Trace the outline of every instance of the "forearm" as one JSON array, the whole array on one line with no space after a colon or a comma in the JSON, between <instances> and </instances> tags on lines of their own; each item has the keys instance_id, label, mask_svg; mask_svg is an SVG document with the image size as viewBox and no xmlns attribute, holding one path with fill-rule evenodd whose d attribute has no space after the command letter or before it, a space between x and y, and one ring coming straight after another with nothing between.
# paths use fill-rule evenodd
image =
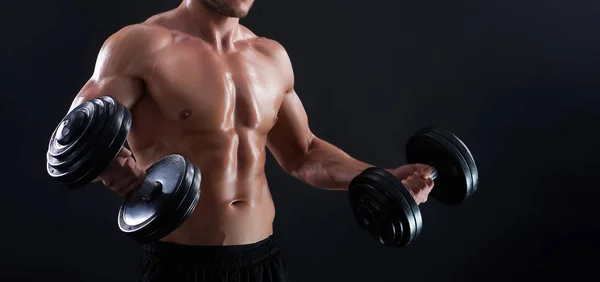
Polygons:
<instances>
[{"instance_id":1,"label":"forearm","mask_svg":"<svg viewBox=\"0 0 600 282\"><path fill-rule=\"evenodd\" d=\"M316 137L314 137L307 149L306 153L303 158L299 161L299 165L290 173L300 180L315 187L330 190L347 190L349 184L352 179L364 170L372 165L356 160L344 152L340 149L329 143Z\"/></svg>"}]
</instances>

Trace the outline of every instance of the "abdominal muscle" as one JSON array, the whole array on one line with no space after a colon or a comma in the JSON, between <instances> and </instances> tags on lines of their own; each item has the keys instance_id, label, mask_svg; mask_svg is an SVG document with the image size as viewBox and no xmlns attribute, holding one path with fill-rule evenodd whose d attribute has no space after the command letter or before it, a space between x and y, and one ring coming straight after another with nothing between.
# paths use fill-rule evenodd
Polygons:
<instances>
[{"instance_id":1,"label":"abdominal muscle","mask_svg":"<svg viewBox=\"0 0 600 282\"><path fill-rule=\"evenodd\" d=\"M194 211L179 228L167 236L161 241L187 245L238 245L255 243L268 237L274 232L272 227L275 214L275 208L264 172L266 136L261 136L251 129L219 131L211 131L189 130L191 121L184 121L177 125L170 121L160 120L156 116L136 119L135 110L133 116L134 123L129 136L129 143L138 164L145 170L164 156L175 153L183 155L197 167L201 173L200 198ZM143 128L151 128L151 133Z\"/></svg>"},{"instance_id":2,"label":"abdominal muscle","mask_svg":"<svg viewBox=\"0 0 600 282\"><path fill-rule=\"evenodd\" d=\"M239 245L255 243L266 238L273 233L272 225L275 212L273 203L267 185L262 181L244 181L232 183L209 183L203 182L201 186L201 196L195 210L181 227L166 237L161 241L190 245ZM259 196L255 198L245 197L238 197L235 201L220 199L218 190L223 189L253 189Z\"/></svg>"}]
</instances>

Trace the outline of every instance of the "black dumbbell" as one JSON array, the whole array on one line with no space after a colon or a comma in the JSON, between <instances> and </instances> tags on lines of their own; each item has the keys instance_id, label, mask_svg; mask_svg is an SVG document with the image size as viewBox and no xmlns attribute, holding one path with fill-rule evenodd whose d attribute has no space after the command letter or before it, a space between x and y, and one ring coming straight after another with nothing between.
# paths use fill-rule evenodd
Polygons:
<instances>
[{"instance_id":1,"label":"black dumbbell","mask_svg":"<svg viewBox=\"0 0 600 282\"><path fill-rule=\"evenodd\" d=\"M422 231L422 218L420 210L411 194L396 177L383 168L371 167L362 172L352 180L349 186L349 195L351 207L356 220L362 230L382 244L397 247L404 247L411 243ZM435 169L430 177L436 181L430 196L443 203L450 205L456 205L462 203L476 191L478 186L478 171L473 156L465 144L454 134L439 129L428 127L413 135L408 141L406 147L407 163L418 163L430 165Z\"/></svg>"},{"instance_id":2,"label":"black dumbbell","mask_svg":"<svg viewBox=\"0 0 600 282\"><path fill-rule=\"evenodd\" d=\"M101 172L114 160L125 143L131 126L131 115L125 107L109 96L103 96L80 104L64 117L51 136L47 153L47 172L60 183L71 189L83 187L98 177ZM199 169L183 156L173 153L162 158L147 169L145 179L140 189L127 196L119 209L118 220L119 228L141 244L156 241L169 234L180 226L193 211L199 199L201 175Z\"/></svg>"}]
</instances>

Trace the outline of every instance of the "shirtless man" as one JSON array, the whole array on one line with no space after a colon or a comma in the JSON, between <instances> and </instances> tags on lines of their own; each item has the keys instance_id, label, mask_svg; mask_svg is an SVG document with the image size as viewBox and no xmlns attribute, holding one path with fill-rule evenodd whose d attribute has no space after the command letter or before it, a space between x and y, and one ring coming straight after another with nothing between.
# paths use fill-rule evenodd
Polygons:
<instances>
[{"instance_id":1,"label":"shirtless man","mask_svg":"<svg viewBox=\"0 0 600 282\"><path fill-rule=\"evenodd\" d=\"M272 239L275 210L264 170L267 146L285 171L309 185L323 189L346 190L351 179L370 166L351 157L336 147L317 137L310 131L305 111L294 89L294 77L289 57L283 47L275 41L258 36L238 23L248 12L254 0L184 0L178 8L153 16L143 23L125 27L107 40L100 51L93 75L74 99L71 109L85 101L104 95L111 96L131 110L133 122L128 139L131 150L123 149L115 161L99 177L107 187L122 195L139 188L146 168L165 155L176 153L185 156L202 171L201 196L194 212L181 227L158 242L144 245L139 281L287 281L285 266ZM432 170L428 165L414 164L389 170L407 186L419 204L425 201L434 184L428 177Z\"/></svg>"}]
</instances>

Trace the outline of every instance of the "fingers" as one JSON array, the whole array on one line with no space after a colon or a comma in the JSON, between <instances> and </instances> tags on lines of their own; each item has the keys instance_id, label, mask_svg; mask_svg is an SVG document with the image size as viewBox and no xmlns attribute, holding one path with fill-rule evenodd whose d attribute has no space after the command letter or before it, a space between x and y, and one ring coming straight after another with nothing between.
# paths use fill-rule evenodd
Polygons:
<instances>
[{"instance_id":1,"label":"fingers","mask_svg":"<svg viewBox=\"0 0 600 282\"><path fill-rule=\"evenodd\" d=\"M130 177L126 179L118 186L119 190L114 192L116 192L122 196L123 196L127 195L141 187L143 180L135 177Z\"/></svg>"},{"instance_id":2,"label":"fingers","mask_svg":"<svg viewBox=\"0 0 600 282\"><path fill-rule=\"evenodd\" d=\"M124 179L129 177L136 176L136 162L130 157L129 157L125 159L125 160L122 164L118 163L118 164L122 165L119 167L115 167L115 175L114 177L118 178L122 178Z\"/></svg>"},{"instance_id":3,"label":"fingers","mask_svg":"<svg viewBox=\"0 0 600 282\"><path fill-rule=\"evenodd\" d=\"M431 175L433 171L433 167L425 164L407 164L396 168L391 171L397 178L401 179L405 179L416 172L422 173L421 174L424 179L425 178L429 178Z\"/></svg>"},{"instance_id":4,"label":"fingers","mask_svg":"<svg viewBox=\"0 0 600 282\"><path fill-rule=\"evenodd\" d=\"M433 188L434 186L434 182L431 178L427 178L423 180L426 182L427 186L427 187L429 190L430 192Z\"/></svg>"},{"instance_id":5,"label":"fingers","mask_svg":"<svg viewBox=\"0 0 600 282\"><path fill-rule=\"evenodd\" d=\"M412 196L412 197L416 199L416 196L415 192L412 191L417 190L409 181L408 179L405 179L401 181L401 182L410 193Z\"/></svg>"},{"instance_id":6,"label":"fingers","mask_svg":"<svg viewBox=\"0 0 600 282\"><path fill-rule=\"evenodd\" d=\"M140 168L135 160L130 156L128 157L118 156L100 176L101 179L106 187L115 192L123 196L139 188L145 176L145 172Z\"/></svg>"},{"instance_id":7,"label":"fingers","mask_svg":"<svg viewBox=\"0 0 600 282\"><path fill-rule=\"evenodd\" d=\"M120 151L118 153L115 159L99 176L95 178L92 182L102 181L103 178L105 178L106 174L111 174L112 171L118 170L122 167L124 163L127 159L128 158L132 156L132 152L125 147L122 147Z\"/></svg>"},{"instance_id":8,"label":"fingers","mask_svg":"<svg viewBox=\"0 0 600 282\"><path fill-rule=\"evenodd\" d=\"M130 193L138 189L141 185L141 180L132 177L128 177L128 178L118 180L118 182L114 182L108 183L105 180L105 185L111 190L117 193L122 196L128 195Z\"/></svg>"},{"instance_id":9,"label":"fingers","mask_svg":"<svg viewBox=\"0 0 600 282\"><path fill-rule=\"evenodd\" d=\"M414 172L413 174L409 176L405 179L401 181L402 183L407 189L411 194L417 203L420 204L426 202L428 198L428 194L432 191L434 185L433 181L429 178L424 178L422 173L418 172Z\"/></svg>"},{"instance_id":10,"label":"fingers","mask_svg":"<svg viewBox=\"0 0 600 282\"><path fill-rule=\"evenodd\" d=\"M433 173L434 168L431 166L424 164L413 164L413 167L414 171L419 173L424 179L428 179L430 178L432 173Z\"/></svg>"},{"instance_id":11,"label":"fingers","mask_svg":"<svg viewBox=\"0 0 600 282\"><path fill-rule=\"evenodd\" d=\"M132 156L132 152L128 149L126 147L122 147L118 154L118 156L124 157L128 157Z\"/></svg>"},{"instance_id":12,"label":"fingers","mask_svg":"<svg viewBox=\"0 0 600 282\"><path fill-rule=\"evenodd\" d=\"M118 173L123 167L127 160L127 158L125 157L117 156L109 165L100 175L99 177L104 181L110 178L114 178L114 175Z\"/></svg>"},{"instance_id":13,"label":"fingers","mask_svg":"<svg viewBox=\"0 0 600 282\"><path fill-rule=\"evenodd\" d=\"M415 166L410 164L408 165L403 165L397 168L393 169L392 174L393 174L399 179L405 179L411 175L417 170Z\"/></svg>"},{"instance_id":14,"label":"fingers","mask_svg":"<svg viewBox=\"0 0 600 282\"><path fill-rule=\"evenodd\" d=\"M425 189L429 186L427 180L429 179L424 177L423 176L421 173L417 172L416 171L413 175L409 176L406 180L410 185L420 190Z\"/></svg>"}]
</instances>

